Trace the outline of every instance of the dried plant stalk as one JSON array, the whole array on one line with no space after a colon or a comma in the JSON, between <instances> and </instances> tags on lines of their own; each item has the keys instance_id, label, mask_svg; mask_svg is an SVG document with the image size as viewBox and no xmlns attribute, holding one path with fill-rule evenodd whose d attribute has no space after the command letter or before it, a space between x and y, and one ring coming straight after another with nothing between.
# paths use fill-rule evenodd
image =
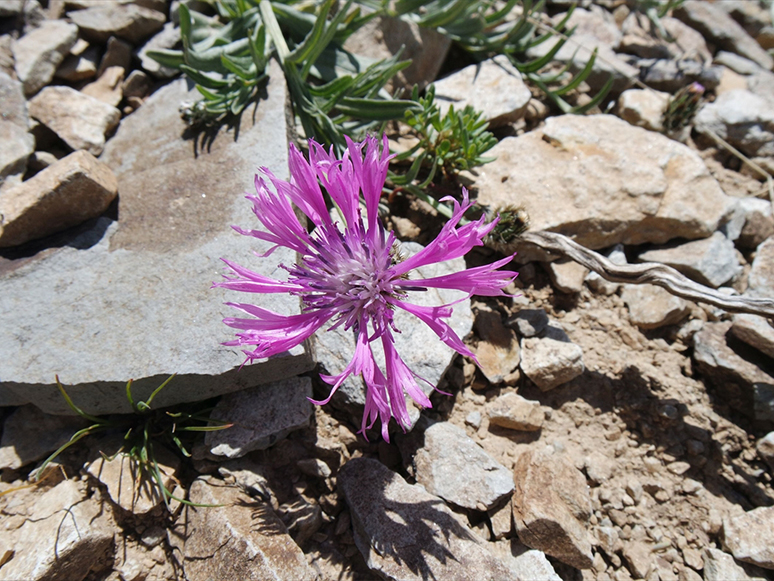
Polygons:
<instances>
[{"instance_id":1,"label":"dried plant stalk","mask_svg":"<svg viewBox=\"0 0 774 581\"><path fill-rule=\"evenodd\" d=\"M612 282L632 284L652 284L662 287L672 294L688 300L707 303L730 312L749 313L774 319L774 300L766 298L755 298L739 296L728 296L691 280L672 268L663 264L649 263L618 265L613 263L601 255L578 244L566 236L556 233L544 231L522 233L520 240L534 245L546 251L564 256L597 273L605 279Z\"/></svg>"}]
</instances>

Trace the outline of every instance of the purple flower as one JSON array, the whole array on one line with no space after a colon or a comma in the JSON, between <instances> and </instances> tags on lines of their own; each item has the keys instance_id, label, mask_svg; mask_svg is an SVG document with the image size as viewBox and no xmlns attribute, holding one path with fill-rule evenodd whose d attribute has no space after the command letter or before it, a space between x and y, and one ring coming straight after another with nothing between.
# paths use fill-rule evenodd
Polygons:
<instances>
[{"instance_id":1,"label":"purple flower","mask_svg":"<svg viewBox=\"0 0 774 581\"><path fill-rule=\"evenodd\" d=\"M393 313L396 308L404 309L426 323L447 346L464 355L476 358L446 322L453 312L450 304L431 308L410 303L411 294L431 287L462 290L470 295L504 296L502 289L516 277L516 272L495 270L511 261L511 256L491 264L433 278L411 279L411 270L426 265L462 257L493 229L497 221L487 224L483 218L457 227L470 204L466 190L462 204L450 198L454 205L453 214L436 239L421 251L404 260L398 251L394 234L386 231L376 213L391 157L385 135L381 149L373 137L360 144L347 140L347 149L340 160L311 139L309 161L291 144L289 156L290 182L279 179L264 167L255 179L256 195L246 197L253 202L253 211L266 231L235 228L236 232L275 244L264 256L280 246L294 250L301 256L294 266L279 266L288 272L287 280L275 280L224 260L234 274L214 286L250 293L289 293L301 297L302 313L286 316L248 303L227 303L250 317L224 319L226 324L238 330L236 339L225 344L244 346L248 361L284 352L302 342L326 324L354 331L357 337L354 357L340 374L322 378L333 386L327 399L313 403L326 404L348 376L362 375L368 390L361 430L364 434L380 417L383 439L388 440L388 422L393 416L404 430L411 426L404 396L406 392L419 406L430 407L431 403L416 381L421 378L411 371L395 350ZM321 184L337 208L344 222L333 221L327 208ZM380 343L386 358L384 371L376 364L371 345ZM296 217L294 206L306 215L314 227L311 233ZM361 212L361 194L364 201L365 217Z\"/></svg>"}]
</instances>

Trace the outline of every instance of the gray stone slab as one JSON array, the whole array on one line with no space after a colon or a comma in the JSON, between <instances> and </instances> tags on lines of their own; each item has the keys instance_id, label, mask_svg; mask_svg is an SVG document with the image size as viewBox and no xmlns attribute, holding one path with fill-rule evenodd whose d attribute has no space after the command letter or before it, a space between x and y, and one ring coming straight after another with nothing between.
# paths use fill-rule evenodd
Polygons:
<instances>
[{"instance_id":1,"label":"gray stone slab","mask_svg":"<svg viewBox=\"0 0 774 581\"><path fill-rule=\"evenodd\" d=\"M101 160L112 168L119 181L118 223L103 217L89 230L59 248L42 251L32 258L0 262L0 405L32 402L48 413L70 413L53 380L58 373L75 402L91 414L130 411L123 392L126 380L135 378L135 397L145 397L172 373L180 374L153 403L160 406L206 398L297 375L313 366L307 349L301 345L290 354L239 368L245 358L238 349L221 345L234 336L221 320L234 314L225 300L246 300L285 314L299 313L299 299L284 295L237 296L232 292L209 289L222 271L221 256L268 275L281 276L277 263L294 263L295 254L278 249L267 262L252 254L265 252L269 245L234 233L231 224L254 228L258 225L241 193L251 190L255 170L262 165L272 168L279 177L287 177L286 93L281 73L275 69L266 98L243 114L238 137L222 128L217 135L190 137L177 111L182 100L196 98L182 78L153 94L142 108L124 120L114 138L109 141Z\"/></svg>"}]
</instances>

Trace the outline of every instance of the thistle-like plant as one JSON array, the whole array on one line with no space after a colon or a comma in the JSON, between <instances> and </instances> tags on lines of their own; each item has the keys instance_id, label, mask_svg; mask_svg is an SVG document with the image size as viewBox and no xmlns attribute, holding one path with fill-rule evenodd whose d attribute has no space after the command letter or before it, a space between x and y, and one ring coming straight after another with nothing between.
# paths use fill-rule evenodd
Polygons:
<instances>
[{"instance_id":1,"label":"thistle-like plant","mask_svg":"<svg viewBox=\"0 0 774 581\"><path fill-rule=\"evenodd\" d=\"M33 474L35 480L40 479L49 464L64 451L85 437L96 433L113 432L124 433L122 445L112 457L105 457L109 462L119 454L126 454L135 466L138 480L145 480L154 484L168 508L170 500L201 507L175 496L167 488L156 457L155 448L159 445L178 450L183 456L190 457L190 436L197 432L213 431L229 428L231 424L210 419L208 415L211 408L200 405L187 406L184 411L152 410L151 403L175 376L172 375L154 390L146 401L135 401L132 395L132 379L126 383L126 397L134 413L130 415L96 416L86 413L74 403L56 375L57 387L71 410L92 424L74 433L69 440L49 456ZM140 489L138 481L134 489Z\"/></svg>"}]
</instances>

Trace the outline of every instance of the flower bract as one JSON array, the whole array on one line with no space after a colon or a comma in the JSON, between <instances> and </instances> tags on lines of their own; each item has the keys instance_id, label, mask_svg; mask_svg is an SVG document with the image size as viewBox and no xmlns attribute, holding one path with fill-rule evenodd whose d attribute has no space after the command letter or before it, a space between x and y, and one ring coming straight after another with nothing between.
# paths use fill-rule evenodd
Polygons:
<instances>
[{"instance_id":1,"label":"flower bract","mask_svg":"<svg viewBox=\"0 0 774 581\"><path fill-rule=\"evenodd\" d=\"M417 381L424 381L405 364L394 344L394 310L403 309L428 325L441 341L460 354L476 358L447 322L452 313L452 305L422 306L411 303L411 294L433 288L462 290L468 295L499 296L518 273L497 269L511 261L511 256L489 264L433 278L411 278L416 268L464 256L472 248L480 245L497 221L464 222L463 215L472 204L464 190L462 204L452 198L453 214L434 241L412 256L402 258L394 234L385 229L377 213L390 159L386 136L381 143L372 137L359 144L349 141L341 160L313 140L309 140L309 160L292 144L289 153L290 181L279 179L266 167L255 178L256 194L247 196L263 229L249 230L234 226L236 232L272 243L266 258L279 246L297 251L299 258L293 266L279 265L288 273L285 281L267 277L224 259L231 272L215 286L247 293L289 293L301 298L301 314L283 315L247 302L226 303L247 315L223 320L237 331L236 338L225 345L242 346L249 361L282 353L296 346L320 329L344 328L356 334L356 347L351 361L339 374L321 378L333 386L327 399L314 403L325 404L349 376L362 376L366 387L366 401L361 430L362 434L380 419L382 436L388 441L388 423L392 416L405 431L411 426L404 393L424 408L432 405ZM385 364L383 369L375 362L374 346L383 349ZM324 193L326 191L340 218L332 219ZM311 223L310 229L298 219L294 209L299 209Z\"/></svg>"}]
</instances>

